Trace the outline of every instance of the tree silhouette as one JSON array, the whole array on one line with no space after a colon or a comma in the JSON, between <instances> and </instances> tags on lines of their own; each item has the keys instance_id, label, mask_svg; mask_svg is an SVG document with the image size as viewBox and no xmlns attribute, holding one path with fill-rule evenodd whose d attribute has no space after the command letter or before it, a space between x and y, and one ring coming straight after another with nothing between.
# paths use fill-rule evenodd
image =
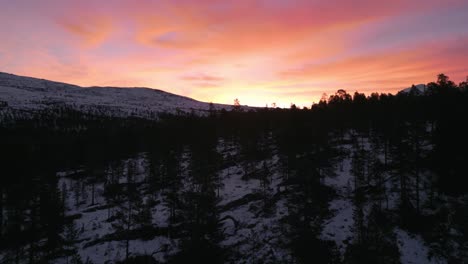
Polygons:
<instances>
[{"instance_id":1,"label":"tree silhouette","mask_svg":"<svg viewBox=\"0 0 468 264\"><path fill-rule=\"evenodd\" d=\"M239 111L241 108L240 102L238 98L236 98L235 100L234 98L233 110L235 111Z\"/></svg>"}]
</instances>

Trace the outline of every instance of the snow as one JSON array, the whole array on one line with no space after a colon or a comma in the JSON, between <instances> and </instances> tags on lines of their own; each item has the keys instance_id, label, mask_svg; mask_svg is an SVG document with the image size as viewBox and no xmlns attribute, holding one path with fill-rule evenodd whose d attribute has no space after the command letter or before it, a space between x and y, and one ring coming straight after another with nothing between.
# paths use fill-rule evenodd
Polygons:
<instances>
[{"instance_id":1,"label":"snow","mask_svg":"<svg viewBox=\"0 0 468 264\"><path fill-rule=\"evenodd\" d=\"M264 160L255 162L252 167L260 171L265 163L270 172L269 179L265 187L259 179L243 177L245 173L242 166L234 163L218 172L221 182L217 206L221 223L222 240L218 244L232 254L226 262L257 263L294 263L295 259L289 248L287 235L289 226L285 220L290 210L294 210L279 187L283 185L283 178L278 167L280 162L273 145L272 155ZM97 241L116 232L108 221L108 213L116 208L106 208L106 202L103 196L104 184L99 182L94 184L95 194L95 205L91 206L91 186L87 184L77 204L72 190L76 188L81 189L89 173L85 168L76 168L57 172L59 190L65 188L68 194L65 200L67 216L80 215L74 222L80 231L76 246L79 254L84 261L88 258L95 263L114 262L125 258L125 251L121 241ZM335 169L335 175L327 175L322 182L336 191L336 196L328 204L329 214L321 223L320 239L334 241L343 258L348 244L352 244L355 237L355 225L354 212L356 208L353 200L354 180L351 169L353 144L342 144L338 146L344 153ZM402 263L447 263L442 259L429 257L430 251L421 236L412 234L395 227L394 232ZM130 251L132 255L145 254L152 254L158 262L164 262L179 251L180 238L173 238L158 235L146 241L138 239L130 240ZM118 182L125 184L130 167L135 174L134 181L140 185L141 194L145 193L145 184L149 171L147 153L140 153L131 158L120 160L116 169L107 169L106 174L115 173L119 175ZM169 209L166 202L165 190L142 197L145 201L149 196L156 201L151 209L154 227L167 227L169 223ZM185 147L180 156L181 185L180 192L193 190L194 186L190 176L191 157L190 148ZM241 160L239 147L226 140L219 140L217 150L223 157L224 162ZM385 184L388 196L390 211L398 206L398 192L392 190L394 184L389 179ZM364 222L366 222L372 203L366 201L362 206ZM264 210L265 203L260 194L266 194L272 202L270 210ZM363 148L370 149L371 143L365 138L358 138ZM427 201L427 194L421 192L421 201ZM55 263L66 263L65 259L57 259ZM90 246L86 246L90 242L100 242Z\"/></svg>"},{"instance_id":2,"label":"snow","mask_svg":"<svg viewBox=\"0 0 468 264\"><path fill-rule=\"evenodd\" d=\"M253 179L247 181L242 179L244 172L239 166L234 166L226 169L221 172L222 177L224 178L223 183L223 187L220 189L219 194L222 200L218 205L224 205L230 202L237 200L250 193L252 193L260 188L260 180Z\"/></svg>"},{"instance_id":3,"label":"snow","mask_svg":"<svg viewBox=\"0 0 468 264\"><path fill-rule=\"evenodd\" d=\"M79 173L84 172L84 170L82 169L76 169L78 170L74 170L58 172L55 174L59 177L65 177Z\"/></svg>"},{"instance_id":4,"label":"snow","mask_svg":"<svg viewBox=\"0 0 468 264\"><path fill-rule=\"evenodd\" d=\"M335 215L323 225L321 236L322 239L335 241L336 244L341 254L345 253L348 242L351 242L354 237L353 230L354 221L353 214L353 209L354 207L352 201L347 199L337 199L329 202L329 210L335 213Z\"/></svg>"},{"instance_id":5,"label":"snow","mask_svg":"<svg viewBox=\"0 0 468 264\"><path fill-rule=\"evenodd\" d=\"M240 205L223 212L221 212L220 219L224 219L222 228L224 235L224 240L219 244L229 249L234 253L230 262L253 263L289 263L294 262L292 255L287 246L287 240L284 235L284 225L281 221L288 214L287 205L287 201L285 197L280 197L272 207L272 212L268 214L263 213L264 202L263 199L244 199L245 204ZM246 180L242 179L244 172L240 165L235 165L221 171L220 174L224 184L220 191L220 201L218 204L221 208L228 204L261 192L261 184L259 179L250 179ZM282 182L282 177L277 171L276 167L279 159L277 155L274 155L268 159L259 162L253 167L256 169L262 169L264 161L272 173L267 187L264 187L271 197L279 191L278 185ZM224 142L220 142L217 150L224 154L225 158L234 156L239 153L238 149L230 147L228 143ZM226 215L233 218L237 221L237 225L230 219L225 219ZM246 254L246 252L256 252L253 254Z\"/></svg>"},{"instance_id":6,"label":"snow","mask_svg":"<svg viewBox=\"0 0 468 264\"><path fill-rule=\"evenodd\" d=\"M11 109L24 111L37 110L42 110L56 106L66 106L87 113L96 113L119 117L136 116L144 118L156 118L159 113L180 113L178 112L191 113L206 114L210 107L209 103L201 102L190 98L177 95L154 89L135 87L126 88L108 87L89 87L85 88L74 85L27 77L18 76L0 72L0 101L6 102ZM228 110L232 109L232 105L213 104L214 109L220 110L224 108ZM250 108L242 106L246 109Z\"/></svg>"},{"instance_id":7,"label":"snow","mask_svg":"<svg viewBox=\"0 0 468 264\"><path fill-rule=\"evenodd\" d=\"M415 85L416 90L415 91L417 95L424 94L427 88L428 87L424 84L417 84L419 85ZM402 93L407 94L411 92L412 88L413 87L409 87L409 88L404 89L399 92L400 93Z\"/></svg>"},{"instance_id":8,"label":"snow","mask_svg":"<svg viewBox=\"0 0 468 264\"><path fill-rule=\"evenodd\" d=\"M219 217L222 221L222 230L224 238L219 245L233 251L233 260L238 256L245 257L245 261L249 263L262 261L279 262L292 262L292 255L287 246L284 234L282 219L286 216L288 211L287 201L285 197L277 200L269 214L263 214L264 201L256 195L251 199L246 199L245 203L221 212ZM80 187L88 172L83 169L71 169L73 170L56 172L59 179L58 187L67 189L68 194L65 201L67 208L67 215L81 215L74 222L76 226L80 230L79 237L80 242L76 245L80 256L84 260L89 259L96 263L111 262L124 259L125 251L121 241L107 241L87 246L89 242L96 241L116 232L108 221L108 212L116 209L103 207L106 203L102 195L103 183L95 183L95 195L96 204L90 207L91 201L91 186L86 187L77 205L72 191L74 187ZM263 190L259 179L242 180L244 172L240 165L235 165L218 172L222 182L219 192L219 202L217 206L222 209L226 205L253 194L257 195ZM179 252L179 240L169 238L165 236L156 236L149 241L135 240L130 240L130 250L133 255L144 254L150 254L162 250L153 255L157 261L165 262L169 256ZM147 156L144 152L132 158L121 160L116 171L119 183L125 183L127 174L130 166L134 167L135 176L133 181L143 183L148 173ZM156 205L152 206L153 225L157 227L167 227L169 220L169 211L165 202L165 191L152 195ZM263 168L264 161L272 172L268 186L265 188L271 197L276 194L282 181L282 176L275 172L279 158L276 154L268 159L256 163L253 167L257 169ZM194 187L191 181L189 166L191 155L190 150L186 148L182 153L180 163L182 183L181 193ZM238 149L221 140L217 149L226 159L239 154ZM66 259L58 259L56 263L64 263ZM245 254L245 252L256 252L256 254ZM225 216L234 218L236 223L230 219ZM80 172L80 178L75 177ZM110 169L107 173L112 173Z\"/></svg>"},{"instance_id":9,"label":"snow","mask_svg":"<svg viewBox=\"0 0 468 264\"><path fill-rule=\"evenodd\" d=\"M72 189L76 187L81 189L83 181L89 172L83 169L74 169L66 171L60 171L55 174L59 177L58 188L66 188L67 192L67 196L65 197L66 215L71 216L75 215L80 216L74 220L75 227L78 229L78 242L76 245L79 254L84 262L87 258L95 263L103 263L107 261L114 262L118 260L122 260L125 256L125 251L122 241L108 241L102 242L89 246L87 244L102 238L115 232L110 222L107 221L109 212L115 210L115 207L107 208L103 193L104 187L103 183L95 183L95 204L91 207L91 189L89 185L84 189L77 205ZM130 252L134 255L155 253L153 256L157 261L164 262L167 256L174 254L178 251L178 241L164 236L156 236L152 239L146 241L137 239L129 241ZM147 157L146 153L141 153L132 158L121 160L118 166L120 169L116 171L120 183L125 183L127 179L127 175L130 165L134 168L135 175L134 180L137 183L143 183L148 174ZM162 192L155 196L156 204L152 209L153 225L157 227L168 227L169 211L162 199L164 199ZM67 259L64 258L55 260L55 263L65 263ZM74 177L77 173L81 174L79 178ZM111 173L110 170L105 173Z\"/></svg>"},{"instance_id":10,"label":"snow","mask_svg":"<svg viewBox=\"0 0 468 264\"><path fill-rule=\"evenodd\" d=\"M333 176L329 176L325 177L323 181L324 185L332 187L337 190L338 194L342 196L348 196L353 190L353 183L352 179L353 179L351 172L351 159L346 158L341 161L339 165L339 170L337 171L337 175Z\"/></svg>"},{"instance_id":11,"label":"snow","mask_svg":"<svg viewBox=\"0 0 468 264\"><path fill-rule=\"evenodd\" d=\"M337 193L337 198L329 202L329 209L332 214L330 218L323 223L321 238L327 240L331 240L335 242L342 256L345 252L348 243L352 243L354 236L353 226L355 222L353 215L355 206L351 198L353 192L354 186L351 164L352 160L349 155L345 155L337 166L336 176L329 176L324 179L324 184L334 188ZM429 249L420 235L411 234L399 228L395 228L394 231L401 256L401 263L406 264L412 264L427 263L438 264L447 263L445 260L434 257L429 257ZM388 210L392 210L397 208L399 203L399 193L394 190L395 186L392 180L385 181L386 194L388 198ZM367 201L362 206L364 224L367 220L372 204ZM371 144L367 138L360 138L359 141L363 143L357 146L367 150L371 150ZM349 144L338 146L347 151L352 151L353 146ZM421 201L422 203L428 200L427 194L421 190ZM424 177L421 174L421 184L424 184L424 180L430 179L430 177ZM384 173L383 178L388 178L391 176ZM376 156L383 160L380 154Z\"/></svg>"},{"instance_id":12,"label":"snow","mask_svg":"<svg viewBox=\"0 0 468 264\"><path fill-rule=\"evenodd\" d=\"M429 249L424 243L423 239L418 235L414 235L407 232L399 228L395 228L394 232L397 237L397 244L401 255L400 258L402 264L418 264L422 263L433 264L442 264L447 262L441 259L438 259L434 257L432 258L429 257Z\"/></svg>"},{"instance_id":13,"label":"snow","mask_svg":"<svg viewBox=\"0 0 468 264\"><path fill-rule=\"evenodd\" d=\"M335 242L342 256L345 253L348 242L351 242L354 237L353 230L354 221L353 214L354 204L350 197L354 187L352 181L353 177L351 171L351 158L345 157L338 166L337 174L334 176L327 176L324 180L324 184L334 188L337 192L338 197L335 199L329 202L329 210L332 214L332 217L323 223L323 228L320 237L325 240L331 240ZM349 150L351 146L349 145L342 145L344 149Z\"/></svg>"}]
</instances>

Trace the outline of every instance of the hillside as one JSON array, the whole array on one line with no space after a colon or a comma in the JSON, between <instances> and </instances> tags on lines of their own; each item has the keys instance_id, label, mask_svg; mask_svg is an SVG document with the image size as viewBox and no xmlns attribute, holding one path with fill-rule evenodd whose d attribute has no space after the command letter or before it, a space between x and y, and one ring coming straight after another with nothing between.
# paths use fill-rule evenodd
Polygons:
<instances>
[{"instance_id":1,"label":"hillside","mask_svg":"<svg viewBox=\"0 0 468 264\"><path fill-rule=\"evenodd\" d=\"M159 90L147 88L134 87L128 88L106 87L81 87L75 85L28 77L19 76L0 72L0 100L5 106L5 102L13 110L27 111L44 110L58 106L62 106L86 113L98 113L109 116L122 117L135 116L145 118L155 118L161 113L189 113L193 112L201 114L208 112L210 108L210 104ZM225 109L229 110L233 107L229 105L213 104L213 108L218 110Z\"/></svg>"}]
</instances>

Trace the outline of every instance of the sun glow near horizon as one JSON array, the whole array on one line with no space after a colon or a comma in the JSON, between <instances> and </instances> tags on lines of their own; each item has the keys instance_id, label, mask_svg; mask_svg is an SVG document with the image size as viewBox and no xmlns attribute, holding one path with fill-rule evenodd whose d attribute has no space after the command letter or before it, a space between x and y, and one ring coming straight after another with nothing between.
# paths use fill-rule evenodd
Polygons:
<instances>
[{"instance_id":1,"label":"sun glow near horizon","mask_svg":"<svg viewBox=\"0 0 468 264\"><path fill-rule=\"evenodd\" d=\"M438 1L395 1L384 3L366 0L350 1L287 1L283 0L265 1L216 1L210 0L146 1L136 2L121 0L111 5L98 1L3 1L0 13L0 28L3 37L0 43L0 71L71 83L83 86L109 86L150 87L208 102L231 104L236 97L242 104L262 107L276 103L278 107L289 107L292 102L300 107L307 107L321 99L323 93L332 94L340 88L351 92L394 92L412 85L433 81L436 75L443 72L456 82L463 81L468 73L467 63L468 57L468 2L460 0Z\"/></svg>"}]
</instances>

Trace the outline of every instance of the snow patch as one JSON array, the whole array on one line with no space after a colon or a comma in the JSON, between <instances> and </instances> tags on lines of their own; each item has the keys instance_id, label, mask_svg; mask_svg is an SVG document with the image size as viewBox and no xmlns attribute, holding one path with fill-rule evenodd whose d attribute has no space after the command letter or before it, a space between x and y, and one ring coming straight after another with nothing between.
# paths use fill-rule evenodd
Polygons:
<instances>
[{"instance_id":1,"label":"snow patch","mask_svg":"<svg viewBox=\"0 0 468 264\"><path fill-rule=\"evenodd\" d=\"M435 264L442 264L447 263L447 261L433 257L431 259L429 256L429 248L424 244L424 240L418 235L411 234L399 228L395 228L394 232L397 238L397 244L401 255L400 258L402 264L418 264L422 263Z\"/></svg>"}]
</instances>

